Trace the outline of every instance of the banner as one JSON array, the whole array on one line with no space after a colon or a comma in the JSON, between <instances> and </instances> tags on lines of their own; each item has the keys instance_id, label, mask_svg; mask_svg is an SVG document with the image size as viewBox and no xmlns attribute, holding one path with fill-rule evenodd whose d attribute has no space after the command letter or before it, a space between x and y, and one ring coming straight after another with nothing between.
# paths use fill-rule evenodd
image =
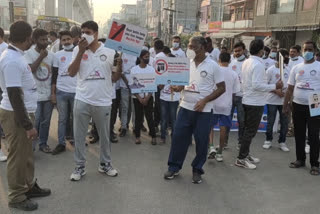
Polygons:
<instances>
[{"instance_id":1,"label":"banner","mask_svg":"<svg viewBox=\"0 0 320 214\"><path fill-rule=\"evenodd\" d=\"M110 48L120 52L125 53L139 57L140 54L146 38L147 34L147 29L142 28L122 21L116 20L114 19L112 22L111 28L105 44L106 48Z\"/></svg>"},{"instance_id":2,"label":"banner","mask_svg":"<svg viewBox=\"0 0 320 214\"><path fill-rule=\"evenodd\" d=\"M137 74L132 74L129 76L128 83L132 94L145 93L152 93L157 91L156 78L155 74L151 73L139 73Z\"/></svg>"},{"instance_id":3,"label":"banner","mask_svg":"<svg viewBox=\"0 0 320 214\"><path fill-rule=\"evenodd\" d=\"M157 61L155 62L156 84L159 85L189 85L190 71L190 60L187 58L168 57L164 57L162 58L157 58Z\"/></svg>"},{"instance_id":4,"label":"banner","mask_svg":"<svg viewBox=\"0 0 320 214\"><path fill-rule=\"evenodd\" d=\"M310 115L311 117L320 116L320 92L317 92L310 94L309 99L309 103Z\"/></svg>"}]
</instances>

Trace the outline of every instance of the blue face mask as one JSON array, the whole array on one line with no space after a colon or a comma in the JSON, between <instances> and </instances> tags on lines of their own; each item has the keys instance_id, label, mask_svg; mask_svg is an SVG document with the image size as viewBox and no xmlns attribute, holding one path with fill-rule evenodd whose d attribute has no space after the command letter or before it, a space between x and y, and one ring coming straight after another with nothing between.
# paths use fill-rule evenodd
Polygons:
<instances>
[{"instance_id":1,"label":"blue face mask","mask_svg":"<svg viewBox=\"0 0 320 214\"><path fill-rule=\"evenodd\" d=\"M304 52L303 57L306 61L309 61L313 59L314 57L314 53L312 52L306 51L308 52Z\"/></svg>"},{"instance_id":2,"label":"blue face mask","mask_svg":"<svg viewBox=\"0 0 320 214\"><path fill-rule=\"evenodd\" d=\"M270 57L272 58L276 58L277 54L276 52L271 52Z\"/></svg>"},{"instance_id":3,"label":"blue face mask","mask_svg":"<svg viewBox=\"0 0 320 214\"><path fill-rule=\"evenodd\" d=\"M239 61L243 61L245 59L245 55L242 55L236 59Z\"/></svg>"}]
</instances>

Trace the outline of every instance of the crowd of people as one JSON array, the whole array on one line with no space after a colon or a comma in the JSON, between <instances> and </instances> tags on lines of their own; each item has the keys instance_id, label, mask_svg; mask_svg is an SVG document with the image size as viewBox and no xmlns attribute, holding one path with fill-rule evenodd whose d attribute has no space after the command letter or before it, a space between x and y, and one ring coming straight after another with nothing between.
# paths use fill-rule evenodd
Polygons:
<instances>
[{"instance_id":1,"label":"crowd of people","mask_svg":"<svg viewBox=\"0 0 320 214\"><path fill-rule=\"evenodd\" d=\"M248 48L241 42L235 43L230 54L226 48L219 49L213 46L213 42L210 37L195 36L190 39L186 53L181 47L181 40L179 36L172 37L172 48L167 47L161 39L154 37L151 48L146 41L139 57L117 52L104 46L105 39L98 39L98 24L93 21L84 22L80 28L75 26L69 30L56 33L38 29L33 30L29 24L19 20L10 26L9 45L3 41L3 31L0 27L0 85L2 92L0 112L1 136L6 139L8 152L3 152L0 146L0 161L7 161L7 170L9 207L25 210L35 210L39 205L31 198L49 196L52 190L40 187L34 177L34 164L33 153L36 149L47 154L57 155L65 152L67 140L75 149L74 154L75 168L70 177L70 181L79 181L86 173L86 140L88 127L91 126L91 144L99 142L100 148L100 157L98 171L112 177L118 176L118 171L112 166L111 155L111 144L126 136L131 122L136 144L142 144L141 132L149 132L151 145L164 144L171 138L171 146L168 161L168 171L164 173L164 178L168 180L174 179L182 168L188 149L194 139L196 147L196 154L192 164L192 182L198 184L202 182L203 167L207 159L215 159L219 162L223 161L223 150L227 148L235 108L237 112L238 136L239 153L235 162L236 166L248 169L255 169L261 160L250 153L251 143L259 128L265 105L267 105L267 124L266 139L262 147L267 150L272 146L274 126L278 112L280 120L279 148L284 152L290 152L285 140L288 134L295 137L296 149L296 160L288 165L292 168L299 168L305 166L306 158L306 141L310 149L311 175L319 175L319 139L320 117L311 117L308 102L310 94L320 91L320 62L316 58L317 46L313 41L305 41L302 48L297 45L288 50L265 46L263 40L253 40ZM155 63L159 57L178 57L190 59L190 78L188 86L158 85L155 93L132 93L128 80L132 74L155 72ZM53 150L48 144L48 139L52 114L55 104L58 112L58 142ZM220 127L220 141L214 140L214 126ZM119 135L114 127L118 117L120 121ZM160 142L156 139L160 131ZM144 125L146 119L148 130Z\"/></svg>"}]
</instances>

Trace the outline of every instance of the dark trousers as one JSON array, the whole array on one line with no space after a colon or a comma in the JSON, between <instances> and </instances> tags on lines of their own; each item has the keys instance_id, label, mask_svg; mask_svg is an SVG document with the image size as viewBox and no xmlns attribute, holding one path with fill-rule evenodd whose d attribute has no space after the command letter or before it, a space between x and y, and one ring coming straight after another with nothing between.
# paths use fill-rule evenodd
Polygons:
<instances>
[{"instance_id":1,"label":"dark trousers","mask_svg":"<svg viewBox=\"0 0 320 214\"><path fill-rule=\"evenodd\" d=\"M243 103L244 112L244 116L245 120L244 121L244 131L243 135L239 141L241 145L238 158L240 159L244 159L249 155L250 151L250 147L252 140L255 136L259 127L263 113L264 109L264 106L256 106L244 105Z\"/></svg>"},{"instance_id":2,"label":"dark trousers","mask_svg":"<svg viewBox=\"0 0 320 214\"><path fill-rule=\"evenodd\" d=\"M112 102L111 114L110 123L110 135L114 135L115 134L114 131L114 125L115 125L118 113L119 111L119 115L121 111L120 110L121 94L121 90L119 89L117 90L116 91L116 99L113 99ZM120 118L120 115L119 116Z\"/></svg>"},{"instance_id":3,"label":"dark trousers","mask_svg":"<svg viewBox=\"0 0 320 214\"><path fill-rule=\"evenodd\" d=\"M153 114L153 97L150 97L147 106L143 106L139 101L138 99L133 99L134 103L135 115L135 130L134 130L136 138L139 138L141 135L141 130L143 123L143 113L144 113L146 118L149 129L149 132L152 138L154 138L156 137L154 121Z\"/></svg>"},{"instance_id":4,"label":"dark trousers","mask_svg":"<svg viewBox=\"0 0 320 214\"><path fill-rule=\"evenodd\" d=\"M305 148L306 136L306 128L308 128L308 134L310 149L310 162L311 166L319 167L319 135L320 121L320 117L310 117L309 106L305 105L301 105L293 102L293 110L292 112L294 128L296 148L296 158L300 161L305 162L306 158Z\"/></svg>"},{"instance_id":5,"label":"dark trousers","mask_svg":"<svg viewBox=\"0 0 320 214\"><path fill-rule=\"evenodd\" d=\"M161 111L160 96L160 90L158 87L158 92L155 93L154 109L154 117L155 127L158 127L161 121Z\"/></svg>"},{"instance_id":6,"label":"dark trousers","mask_svg":"<svg viewBox=\"0 0 320 214\"><path fill-rule=\"evenodd\" d=\"M192 136L193 134L196 144L196 156L192 162L193 172L197 172L203 174L204 172L202 168L206 161L207 157L209 139L209 135L211 130L212 112L199 112L191 111L181 107L179 111L175 125L172 141L170 153L168 163L169 171L175 172L179 171L182 167L189 147L192 141Z\"/></svg>"},{"instance_id":7,"label":"dark trousers","mask_svg":"<svg viewBox=\"0 0 320 214\"><path fill-rule=\"evenodd\" d=\"M287 142L286 141L286 136L288 129L288 117L283 113L282 112L283 106L281 105L272 105L268 104L267 107L268 110L267 115L267 123L266 140L268 141L272 141L273 139L273 128L275 121L277 113L278 112L279 112L280 118L280 133L278 142L281 143Z\"/></svg>"},{"instance_id":8,"label":"dark trousers","mask_svg":"<svg viewBox=\"0 0 320 214\"><path fill-rule=\"evenodd\" d=\"M243 136L244 128L244 112L242 102L242 97L236 96L235 96L233 100L233 102L231 112L231 118L233 118L234 112L236 108L237 110L237 119L239 127L238 130L238 141ZM227 127L228 137L230 132L230 127ZM227 140L228 142L228 139Z\"/></svg>"}]
</instances>

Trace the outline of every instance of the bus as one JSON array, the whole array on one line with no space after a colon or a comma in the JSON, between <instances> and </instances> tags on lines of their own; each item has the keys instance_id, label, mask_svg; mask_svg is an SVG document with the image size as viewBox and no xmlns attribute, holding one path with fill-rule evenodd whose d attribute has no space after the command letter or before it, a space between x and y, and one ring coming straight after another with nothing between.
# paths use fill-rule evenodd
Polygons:
<instances>
[{"instance_id":1,"label":"bus","mask_svg":"<svg viewBox=\"0 0 320 214\"><path fill-rule=\"evenodd\" d=\"M43 30L49 31L47 32L53 31L57 33L63 30L70 30L71 27L75 25L80 27L82 25L79 23L64 17L54 16L45 16L41 15L40 17L39 15L36 21L36 28L45 29Z\"/></svg>"}]
</instances>

